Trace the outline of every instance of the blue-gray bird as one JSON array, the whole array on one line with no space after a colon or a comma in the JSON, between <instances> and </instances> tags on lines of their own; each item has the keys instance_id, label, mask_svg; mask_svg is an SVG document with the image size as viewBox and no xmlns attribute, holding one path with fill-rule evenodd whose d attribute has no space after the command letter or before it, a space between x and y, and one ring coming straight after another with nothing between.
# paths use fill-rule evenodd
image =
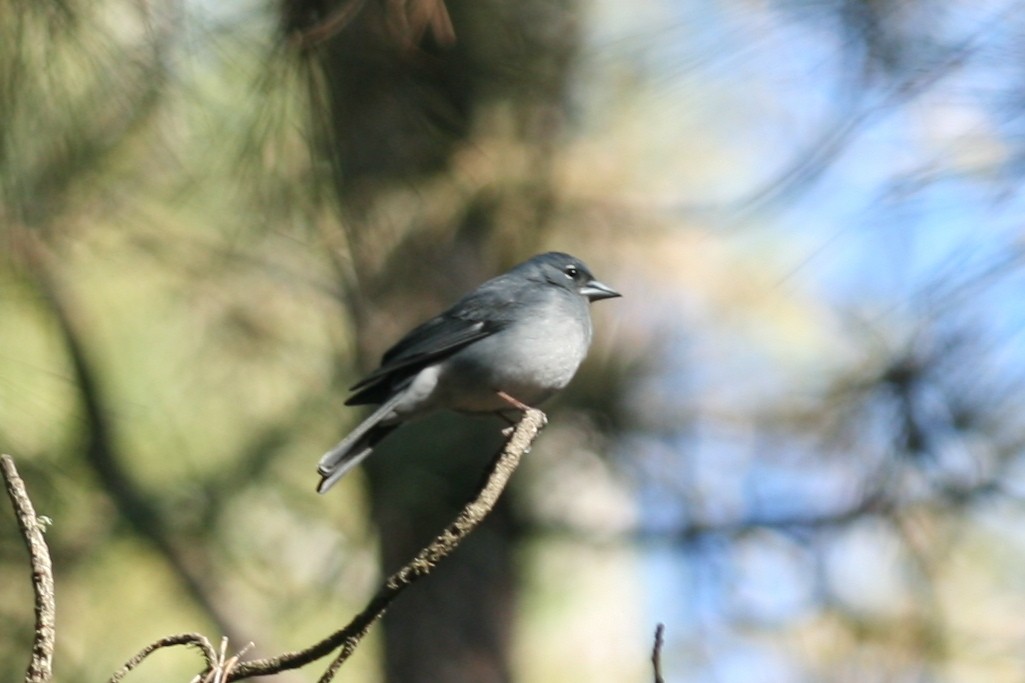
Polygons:
<instances>
[{"instance_id":1,"label":"blue-gray bird","mask_svg":"<svg viewBox=\"0 0 1025 683\"><path fill-rule=\"evenodd\" d=\"M441 409L472 413L501 413L537 405L566 386L585 357L593 334L588 302L621 296L618 292L595 279L583 262L565 253L550 252L533 257L478 287L439 315L413 329L383 355L381 366L351 388L356 393L346 401L347 405L380 404L376 410L320 460L318 493L323 493L374 451L376 444L405 421Z\"/></svg>"}]
</instances>

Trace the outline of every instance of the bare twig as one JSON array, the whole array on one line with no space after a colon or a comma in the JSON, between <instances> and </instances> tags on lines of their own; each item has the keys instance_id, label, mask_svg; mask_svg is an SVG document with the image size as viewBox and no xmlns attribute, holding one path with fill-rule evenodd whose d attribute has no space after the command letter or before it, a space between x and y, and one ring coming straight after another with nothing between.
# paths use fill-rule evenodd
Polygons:
<instances>
[{"instance_id":1,"label":"bare twig","mask_svg":"<svg viewBox=\"0 0 1025 683\"><path fill-rule=\"evenodd\" d=\"M110 683L118 683L156 649L178 645L191 645L200 648L207 662L206 667L194 680L206 683L221 683L272 674L301 667L323 657L340 647L339 653L320 679L321 683L329 683L341 666L355 650L372 625L379 619L397 595L416 580L430 573L434 566L452 552L480 523L491 511L519 463L547 421L543 411L527 409L502 450L493 461L477 493L447 528L400 570L388 578L365 608L345 627L306 649L269 658L239 663L240 658L247 648L230 659L226 659L226 641L219 656L205 636L191 633L168 636L149 645L134 656L110 679Z\"/></svg>"},{"instance_id":2,"label":"bare twig","mask_svg":"<svg viewBox=\"0 0 1025 683\"><path fill-rule=\"evenodd\" d=\"M219 659L217 654L210 642L205 636L195 633L183 633L165 637L145 647L125 663L122 668L109 679L110 683L116 683L121 680L151 654L161 648L184 645L198 648L203 654L207 666L197 678L203 680L207 673L216 670Z\"/></svg>"},{"instance_id":3,"label":"bare twig","mask_svg":"<svg viewBox=\"0 0 1025 683\"><path fill-rule=\"evenodd\" d=\"M364 609L345 627L306 649L237 665L231 675L231 681L272 674L301 667L323 657L340 647L340 652L320 679L321 683L330 682L339 668L355 650L372 625L381 617L391 603L406 587L427 574L459 545L466 536L474 530L492 509L519 463L547 421L543 412L530 408L524 414L501 452L497 455L477 493L449 526L407 564L388 578Z\"/></svg>"},{"instance_id":4,"label":"bare twig","mask_svg":"<svg viewBox=\"0 0 1025 683\"><path fill-rule=\"evenodd\" d=\"M25 683L45 683L52 678L52 663L55 640L55 596L51 561L48 548L43 535L44 519L37 517L24 485L10 456L3 454L0 458L0 467L9 497L15 510L19 528L29 553L32 572L32 578L35 600L35 633L31 660L25 675Z\"/></svg>"},{"instance_id":5,"label":"bare twig","mask_svg":"<svg viewBox=\"0 0 1025 683\"><path fill-rule=\"evenodd\" d=\"M654 644L651 657L654 675L654 683L664 683L661 666L661 653L664 642L664 624L660 623L656 627L654 639Z\"/></svg>"},{"instance_id":6,"label":"bare twig","mask_svg":"<svg viewBox=\"0 0 1025 683\"><path fill-rule=\"evenodd\" d=\"M225 683L230 679L233 672L244 654L255 645L251 641L237 653L229 657L227 656L228 637L223 637L215 666L211 669L198 675L193 681L193 683Z\"/></svg>"}]
</instances>

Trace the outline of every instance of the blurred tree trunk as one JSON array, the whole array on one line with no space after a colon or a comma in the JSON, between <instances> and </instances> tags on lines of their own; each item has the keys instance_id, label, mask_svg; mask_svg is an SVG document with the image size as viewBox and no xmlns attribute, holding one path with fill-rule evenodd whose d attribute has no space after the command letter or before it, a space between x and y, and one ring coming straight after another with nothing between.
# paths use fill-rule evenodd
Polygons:
<instances>
[{"instance_id":1,"label":"blurred tree trunk","mask_svg":"<svg viewBox=\"0 0 1025 683\"><path fill-rule=\"evenodd\" d=\"M342 231L328 230L326 240L336 250L364 368L375 365L382 351L406 329L450 303L464 291L538 248L551 204L547 170L554 139L560 129L566 77L577 43L573 0L529 0L513 3L496 0L413 0L403 3L374 0L330 8L318 3L288 4L285 26L311 48L314 116L320 118L318 151L329 159L343 222ZM490 520L425 583L403 597L384 619L388 681L498 682L511 680L508 650L516 582L513 554L514 529L507 500L502 502ZM386 572L400 565L443 528L472 490L500 440L498 422L443 415L399 431L366 466ZM453 168L459 153L486 155L490 173L468 179ZM510 158L484 147L497 137L509 142Z\"/></svg>"}]
</instances>

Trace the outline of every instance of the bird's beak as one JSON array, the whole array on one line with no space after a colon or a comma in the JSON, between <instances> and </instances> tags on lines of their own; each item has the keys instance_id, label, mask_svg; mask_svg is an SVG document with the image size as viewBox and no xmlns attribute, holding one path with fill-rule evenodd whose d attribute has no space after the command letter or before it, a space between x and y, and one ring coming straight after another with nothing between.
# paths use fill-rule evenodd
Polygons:
<instances>
[{"instance_id":1,"label":"bird's beak","mask_svg":"<svg viewBox=\"0 0 1025 683\"><path fill-rule=\"evenodd\" d=\"M596 280L592 279L578 291L592 302L604 299L621 297L622 295L608 286Z\"/></svg>"}]
</instances>

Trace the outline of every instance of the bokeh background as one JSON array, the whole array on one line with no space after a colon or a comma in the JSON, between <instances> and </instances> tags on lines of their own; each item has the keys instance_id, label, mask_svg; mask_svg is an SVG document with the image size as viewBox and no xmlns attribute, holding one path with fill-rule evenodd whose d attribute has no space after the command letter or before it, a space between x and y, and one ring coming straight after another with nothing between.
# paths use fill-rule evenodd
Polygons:
<instances>
[{"instance_id":1,"label":"bokeh background","mask_svg":"<svg viewBox=\"0 0 1025 683\"><path fill-rule=\"evenodd\" d=\"M443 415L398 432L377 457L322 498L313 493L317 457L359 418L343 405L347 387L403 332L484 279L541 250L575 253L626 297L595 305L596 345L570 390L547 408L552 421L490 521L429 579L407 592L342 672L342 681L415 682L649 681L653 627L666 623L665 679L697 683L1021 681L1025 678L1025 328L1022 183L1025 170L1025 10L1021 2L934 0L250 0L5 0L0 28L0 450L14 455L40 513L50 517L58 600L57 680L102 681L141 646L167 633L198 630L264 656L306 645L345 623L389 572L434 535L470 493L494 447L497 423ZM11 514L0 514L0 677L15 681L28 660L33 615L27 561ZM157 653L136 680L189 681L199 660L184 650ZM321 666L280 676L281 681L315 681Z\"/></svg>"}]
</instances>

